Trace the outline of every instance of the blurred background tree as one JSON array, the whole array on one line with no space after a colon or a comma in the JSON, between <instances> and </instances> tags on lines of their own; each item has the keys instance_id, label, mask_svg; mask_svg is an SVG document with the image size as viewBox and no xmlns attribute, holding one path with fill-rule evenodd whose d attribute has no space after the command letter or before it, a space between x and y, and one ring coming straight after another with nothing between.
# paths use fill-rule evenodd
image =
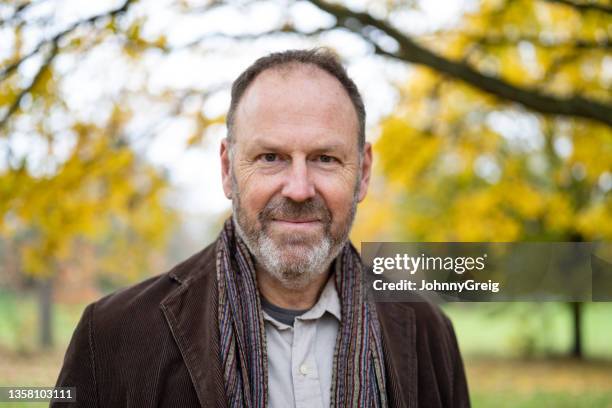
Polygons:
<instances>
[{"instance_id":1,"label":"blurred background tree","mask_svg":"<svg viewBox=\"0 0 612 408\"><path fill-rule=\"evenodd\" d=\"M612 131L609 125L581 118L544 115L528 104L521 106L490 94L425 66L416 70L406 86L402 88L402 99L395 113L381 122L381 135L376 144L388 189L395 228L394 236L407 241L585 241L608 240L612 239ZM517 87L568 101L580 96L610 104L611 68L609 34L612 24L610 10L575 6L568 2L482 2L478 11L467 14L456 29L422 39L431 48ZM570 303L574 332L571 355L582 357L581 303Z\"/></svg>"},{"instance_id":2,"label":"blurred background tree","mask_svg":"<svg viewBox=\"0 0 612 408\"><path fill-rule=\"evenodd\" d=\"M93 5L86 15L70 15L51 0L0 2L3 48L0 58L0 140L4 156L0 170L0 225L5 251L21 274L40 281L44 340L48 344L50 287L60 268L85 254L94 260L96 275L117 286L155 270L156 252L166 244L179 216L169 191L172 183L163 168L147 161L147 151L156 144L162 131L176 133L176 143L186 150L206 144L205 135L222 131L224 112L214 107L220 93L227 99L227 79L210 65L193 63L196 58L264 40L278 41L272 49L285 48L285 44L330 45L343 57L353 51L335 44L350 44L363 49L362 56L384 64L398 64L410 68L409 80L391 84L400 96L391 113L370 124L379 160L371 196L361 208L353 236L354 240L390 239L491 241L609 239L612 234L610 191L612 187L612 123L610 35L612 30L612 9L607 1L551 0L485 0L469 2L455 23L432 31L415 29L415 15L425 3L416 1L368 1L345 3L320 1L125 1ZM233 21L256 12L274 14L273 23L263 25L251 17L246 25L231 25L220 31L201 29L172 34L171 28L209 24L220 12L229 13ZM200 73L197 85L182 82L181 74L162 69L171 60ZM576 332L574 354L580 355L580 305L574 305Z\"/></svg>"}]
</instances>

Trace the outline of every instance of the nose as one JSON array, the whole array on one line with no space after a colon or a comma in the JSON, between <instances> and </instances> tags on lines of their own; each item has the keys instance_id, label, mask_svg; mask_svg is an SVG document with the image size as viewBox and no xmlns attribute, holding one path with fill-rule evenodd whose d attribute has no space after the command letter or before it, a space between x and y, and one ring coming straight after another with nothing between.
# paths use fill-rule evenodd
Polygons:
<instances>
[{"instance_id":1,"label":"nose","mask_svg":"<svg viewBox=\"0 0 612 408\"><path fill-rule=\"evenodd\" d=\"M296 202L300 202L305 201L315 196L315 189L314 184L310 178L307 163L303 160L292 160L290 169L288 172L282 191L282 195Z\"/></svg>"}]
</instances>

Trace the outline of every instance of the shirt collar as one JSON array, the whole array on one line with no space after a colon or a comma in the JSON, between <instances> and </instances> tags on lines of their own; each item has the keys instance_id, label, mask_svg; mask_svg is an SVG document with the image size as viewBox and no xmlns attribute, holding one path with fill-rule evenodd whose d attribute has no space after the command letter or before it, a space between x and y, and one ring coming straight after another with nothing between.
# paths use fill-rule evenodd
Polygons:
<instances>
[{"instance_id":1,"label":"shirt collar","mask_svg":"<svg viewBox=\"0 0 612 408\"><path fill-rule=\"evenodd\" d=\"M299 317L301 320L318 319L326 312L331 313L337 320L341 321L341 311L340 300L335 285L334 275L332 274L328 280L318 300L311 309Z\"/></svg>"}]
</instances>

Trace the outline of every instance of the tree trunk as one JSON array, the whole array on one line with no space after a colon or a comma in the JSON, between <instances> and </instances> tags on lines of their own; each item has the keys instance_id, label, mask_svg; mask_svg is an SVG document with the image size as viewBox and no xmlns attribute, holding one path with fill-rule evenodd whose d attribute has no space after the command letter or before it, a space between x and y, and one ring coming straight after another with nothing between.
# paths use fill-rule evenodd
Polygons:
<instances>
[{"instance_id":1,"label":"tree trunk","mask_svg":"<svg viewBox=\"0 0 612 408\"><path fill-rule=\"evenodd\" d=\"M54 342L52 326L53 306L53 282L52 278L45 278L39 282L39 312L40 344L42 348L47 349L53 347Z\"/></svg>"},{"instance_id":2,"label":"tree trunk","mask_svg":"<svg viewBox=\"0 0 612 408\"><path fill-rule=\"evenodd\" d=\"M579 359L583 359L582 334L582 303L577 302L570 303L572 313L573 327L573 344L571 354L572 357Z\"/></svg>"}]
</instances>

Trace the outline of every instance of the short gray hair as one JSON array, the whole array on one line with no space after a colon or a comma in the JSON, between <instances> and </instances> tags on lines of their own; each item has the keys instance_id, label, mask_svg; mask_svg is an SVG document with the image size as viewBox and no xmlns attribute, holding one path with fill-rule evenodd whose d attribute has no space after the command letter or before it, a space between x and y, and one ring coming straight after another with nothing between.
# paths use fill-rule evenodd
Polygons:
<instances>
[{"instance_id":1,"label":"short gray hair","mask_svg":"<svg viewBox=\"0 0 612 408\"><path fill-rule=\"evenodd\" d=\"M281 52L272 53L257 60L244 71L232 84L230 106L227 117L228 141L231 147L233 139L233 131L235 123L236 111L241 98L249 86L259 74L266 70L295 64L314 65L335 77L341 84L346 91L355 109L358 120L358 141L359 151L362 152L365 144L365 123L366 115L363 101L358 89L335 54L326 48L316 48L309 50L289 50Z\"/></svg>"}]
</instances>

